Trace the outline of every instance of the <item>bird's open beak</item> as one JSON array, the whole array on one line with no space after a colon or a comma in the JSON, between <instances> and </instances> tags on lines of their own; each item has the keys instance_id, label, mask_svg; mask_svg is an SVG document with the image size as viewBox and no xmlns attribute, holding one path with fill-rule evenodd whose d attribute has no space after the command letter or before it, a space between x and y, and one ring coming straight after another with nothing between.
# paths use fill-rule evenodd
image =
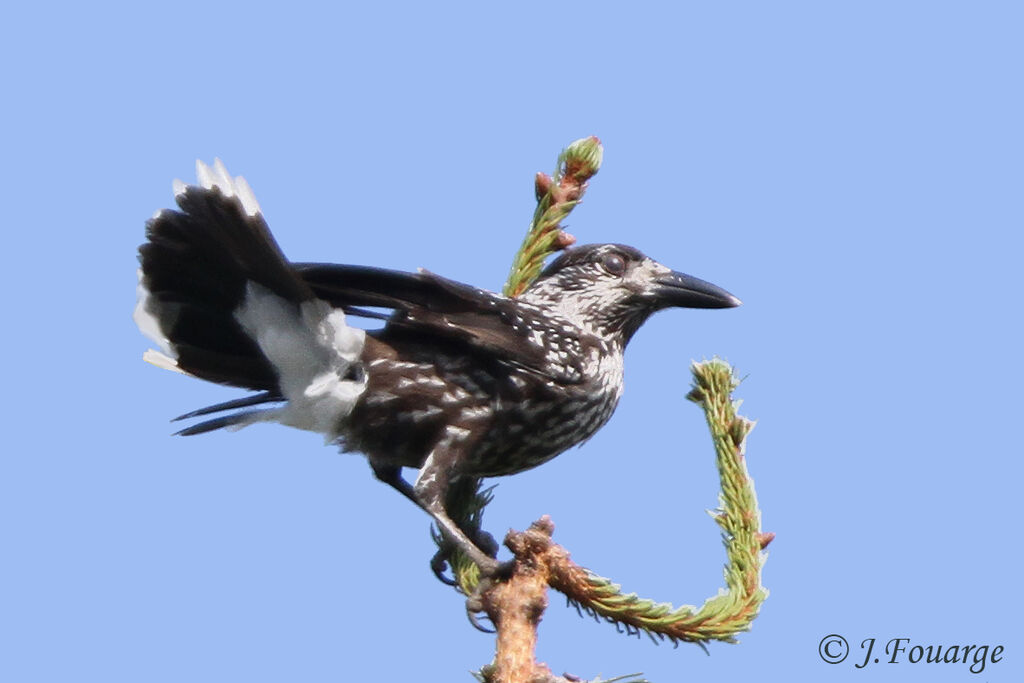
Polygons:
<instances>
[{"instance_id":1,"label":"bird's open beak","mask_svg":"<svg viewBox=\"0 0 1024 683\"><path fill-rule=\"evenodd\" d=\"M695 277L675 271L656 278L656 297L660 307L715 308L724 308L740 306L741 302L738 298L721 288Z\"/></svg>"}]
</instances>

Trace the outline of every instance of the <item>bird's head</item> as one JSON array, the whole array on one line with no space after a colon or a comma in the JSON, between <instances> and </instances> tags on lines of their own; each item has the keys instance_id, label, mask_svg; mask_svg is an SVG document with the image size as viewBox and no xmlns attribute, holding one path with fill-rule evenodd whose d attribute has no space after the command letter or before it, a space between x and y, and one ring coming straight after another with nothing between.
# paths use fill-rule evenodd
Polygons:
<instances>
[{"instance_id":1,"label":"bird's head","mask_svg":"<svg viewBox=\"0 0 1024 683\"><path fill-rule=\"evenodd\" d=\"M705 308L723 308L739 306L740 300L723 289L697 278L672 270L648 257L633 247L617 244L582 245L567 250L545 268L538 278L521 296L522 300L552 308L559 314L605 337L621 337L623 345L653 312L670 307Z\"/></svg>"}]
</instances>

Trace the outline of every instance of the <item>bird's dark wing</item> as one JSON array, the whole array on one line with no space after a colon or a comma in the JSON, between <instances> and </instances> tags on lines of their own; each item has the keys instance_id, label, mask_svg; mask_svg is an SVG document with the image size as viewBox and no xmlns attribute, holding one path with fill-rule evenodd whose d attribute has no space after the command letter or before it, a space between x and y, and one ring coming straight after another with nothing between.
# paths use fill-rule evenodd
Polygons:
<instances>
[{"instance_id":1,"label":"bird's dark wing","mask_svg":"<svg viewBox=\"0 0 1024 683\"><path fill-rule=\"evenodd\" d=\"M415 307L449 311L471 310L480 303L480 294L490 294L480 290L424 272L414 273L364 266L314 263L293 263L292 267L313 290L316 296L339 308L354 306L370 306L404 310Z\"/></svg>"},{"instance_id":2,"label":"bird's dark wing","mask_svg":"<svg viewBox=\"0 0 1024 683\"><path fill-rule=\"evenodd\" d=\"M573 384L582 381L581 354L565 353L555 363L544 345L529 342L530 335L547 332L534 328L538 323L554 325L542 316L525 316L521 314L519 302L424 271L414 273L361 266L297 263L292 266L318 297L339 308L361 316L364 312L354 308L364 306L390 308L396 313L388 318L387 331L432 336L450 343L455 342L466 346L469 352L477 351L560 384ZM564 339L566 345L578 344L578 339Z\"/></svg>"}]
</instances>

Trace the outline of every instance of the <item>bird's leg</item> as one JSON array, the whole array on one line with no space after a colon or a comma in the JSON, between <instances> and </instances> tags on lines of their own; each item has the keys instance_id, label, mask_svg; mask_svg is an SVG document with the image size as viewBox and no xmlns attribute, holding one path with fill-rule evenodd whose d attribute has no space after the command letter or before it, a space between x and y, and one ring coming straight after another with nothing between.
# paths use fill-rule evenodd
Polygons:
<instances>
[{"instance_id":1,"label":"bird's leg","mask_svg":"<svg viewBox=\"0 0 1024 683\"><path fill-rule=\"evenodd\" d=\"M445 454L436 459L437 448L424 464L414 486L409 484L401 475L401 469L397 466L380 464L371 462L371 466L377 479L389 485L430 514L447 541L453 544L478 565L484 575L495 573L498 569L499 563L478 547L448 515L444 507L444 502L451 476L448 467L443 467L440 462L453 459L454 454Z\"/></svg>"},{"instance_id":2,"label":"bird's leg","mask_svg":"<svg viewBox=\"0 0 1024 683\"><path fill-rule=\"evenodd\" d=\"M480 567L482 576L489 576L498 572L499 564L495 559L479 548L450 517L444 506L451 481L456 477L458 466L478 436L473 430L455 425L448 425L421 467L413 489L418 504L431 515L444 537Z\"/></svg>"},{"instance_id":3,"label":"bird's leg","mask_svg":"<svg viewBox=\"0 0 1024 683\"><path fill-rule=\"evenodd\" d=\"M388 465L376 463L371 460L370 463L375 477L380 481L387 484L402 494L418 506L421 506L415 495L413 488L401 475L401 467L393 465Z\"/></svg>"},{"instance_id":4,"label":"bird's leg","mask_svg":"<svg viewBox=\"0 0 1024 683\"><path fill-rule=\"evenodd\" d=\"M413 487L418 504L432 517L445 538L478 565L483 575L489 575L498 571L499 562L480 549L450 517L444 507L444 503L448 482L445 476L435 473L424 466Z\"/></svg>"},{"instance_id":5,"label":"bird's leg","mask_svg":"<svg viewBox=\"0 0 1024 683\"><path fill-rule=\"evenodd\" d=\"M421 504L416 498L413 488L401 475L401 467L376 463L371 460L371 466L375 476L378 480L389 485L422 509ZM442 547L435 555L431 562L431 568L438 580L450 586L456 585L456 580L444 576L447 552Z\"/></svg>"},{"instance_id":6,"label":"bird's leg","mask_svg":"<svg viewBox=\"0 0 1024 683\"><path fill-rule=\"evenodd\" d=\"M480 519L472 520L473 515L470 510L484 502L479 499L481 480L471 476L461 475L451 480L445 494L444 509L448 512L477 547L490 557L497 557L499 547L493 536L482 528Z\"/></svg>"}]
</instances>

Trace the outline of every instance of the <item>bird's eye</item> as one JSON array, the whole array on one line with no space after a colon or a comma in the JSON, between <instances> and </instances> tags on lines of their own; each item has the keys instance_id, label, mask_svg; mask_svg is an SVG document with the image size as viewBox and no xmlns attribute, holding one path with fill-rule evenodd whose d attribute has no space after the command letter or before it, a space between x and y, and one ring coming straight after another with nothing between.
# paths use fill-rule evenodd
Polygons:
<instances>
[{"instance_id":1,"label":"bird's eye","mask_svg":"<svg viewBox=\"0 0 1024 683\"><path fill-rule=\"evenodd\" d=\"M604 270L610 274L618 276L624 274L626 267L625 259L618 253L609 253L603 257L601 264Z\"/></svg>"}]
</instances>

